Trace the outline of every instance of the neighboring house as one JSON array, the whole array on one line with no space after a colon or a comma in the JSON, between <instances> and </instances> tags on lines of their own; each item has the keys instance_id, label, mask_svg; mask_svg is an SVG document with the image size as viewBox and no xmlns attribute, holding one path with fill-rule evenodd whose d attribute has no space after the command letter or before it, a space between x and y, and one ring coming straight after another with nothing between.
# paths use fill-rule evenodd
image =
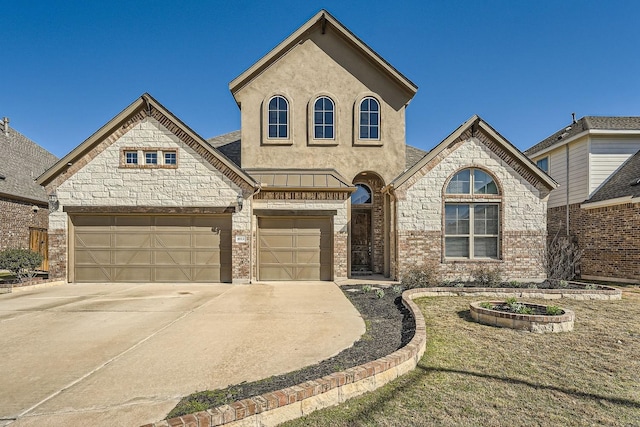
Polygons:
<instances>
[{"instance_id":1,"label":"neighboring house","mask_svg":"<svg viewBox=\"0 0 640 427\"><path fill-rule=\"evenodd\" d=\"M38 179L59 201L50 216L52 272L70 282L139 281L203 282L230 281L235 283L276 280L337 280L364 274L379 274L398 279L410 267L428 264L450 279L466 276L475 266L501 267L509 278L542 280L545 276L540 258L546 239L546 197L557 184L480 118L475 115L429 153L405 145L405 110L418 88L324 10L320 12L229 84L241 113L242 130L205 141L148 94L143 95Z\"/></svg>"},{"instance_id":2,"label":"neighboring house","mask_svg":"<svg viewBox=\"0 0 640 427\"><path fill-rule=\"evenodd\" d=\"M9 126L9 119L4 117L0 125L0 250L11 248L21 248L30 249L43 255L44 259L42 270L48 270L48 246L47 239L48 217L48 200L44 188L35 182L36 178L55 163L56 157L14 129Z\"/></svg>"},{"instance_id":3,"label":"neighboring house","mask_svg":"<svg viewBox=\"0 0 640 427\"><path fill-rule=\"evenodd\" d=\"M524 152L559 183L560 187L551 193L548 205L548 230L550 238L557 234L571 237L584 252L579 272L582 278L626 281L640 283L640 184L640 117L606 117L586 116L572 123Z\"/></svg>"}]
</instances>

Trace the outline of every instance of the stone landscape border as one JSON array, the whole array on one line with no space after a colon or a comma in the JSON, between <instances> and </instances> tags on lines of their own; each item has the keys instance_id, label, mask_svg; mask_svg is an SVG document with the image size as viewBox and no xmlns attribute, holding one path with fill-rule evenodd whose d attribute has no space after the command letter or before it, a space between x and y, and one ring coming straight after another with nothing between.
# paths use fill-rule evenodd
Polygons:
<instances>
[{"instance_id":1,"label":"stone landscape border","mask_svg":"<svg viewBox=\"0 0 640 427\"><path fill-rule=\"evenodd\" d=\"M482 307L482 302L472 302L470 305L470 313L472 318L479 323L492 326L523 330L537 333L554 332L567 332L573 330L575 316L573 310L563 309L563 314L557 315L522 314L491 309ZM525 306L545 309L547 307L543 305L524 303ZM503 303L498 301L490 301L494 306Z\"/></svg>"},{"instance_id":2,"label":"stone landscape border","mask_svg":"<svg viewBox=\"0 0 640 427\"><path fill-rule=\"evenodd\" d=\"M466 288L454 288L448 287L411 289L403 292L402 297L403 304L409 309L415 319L415 335L407 345L384 357L322 378L211 409L142 426L143 427L214 427L218 426L233 427L268 427L309 414L313 411L337 405L349 399L374 390L382 386L415 368L425 351L427 342L425 321L420 309L413 301L417 298L439 296L479 296L554 299L564 298L580 300L612 300L621 299L621 290L609 286L597 285L597 289L587 289L588 284L577 282L568 282L585 288L582 289Z\"/></svg>"}]
</instances>

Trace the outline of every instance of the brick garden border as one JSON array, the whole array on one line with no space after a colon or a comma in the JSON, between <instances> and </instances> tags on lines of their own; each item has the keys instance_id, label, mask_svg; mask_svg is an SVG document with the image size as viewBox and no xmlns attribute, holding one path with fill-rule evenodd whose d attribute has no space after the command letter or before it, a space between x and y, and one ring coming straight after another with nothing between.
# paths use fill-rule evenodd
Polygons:
<instances>
[{"instance_id":1,"label":"brick garden border","mask_svg":"<svg viewBox=\"0 0 640 427\"><path fill-rule=\"evenodd\" d=\"M572 310L564 309L562 314L558 315L547 315L523 314L508 312L481 307L482 302L472 302L470 305L470 312L471 316L476 322L492 326L524 330L537 333L556 332L567 332L573 330L575 315ZM535 304L523 303L524 306L544 309L548 306ZM499 301L490 301L494 306L504 302Z\"/></svg>"},{"instance_id":2,"label":"brick garden border","mask_svg":"<svg viewBox=\"0 0 640 427\"><path fill-rule=\"evenodd\" d=\"M374 390L414 369L426 350L426 326L423 315L412 299L434 296L481 296L504 297L509 296L550 299L566 298L580 300L610 300L621 299L621 290L598 284L598 289L527 289L505 288L421 288L406 290L402 295L403 304L410 310L415 320L415 335L407 345L385 357L314 380L207 410L145 425L141 427L214 427L218 426L233 427L268 427L309 414L316 410L334 406L352 398ZM569 282L586 287L585 283Z\"/></svg>"}]
</instances>

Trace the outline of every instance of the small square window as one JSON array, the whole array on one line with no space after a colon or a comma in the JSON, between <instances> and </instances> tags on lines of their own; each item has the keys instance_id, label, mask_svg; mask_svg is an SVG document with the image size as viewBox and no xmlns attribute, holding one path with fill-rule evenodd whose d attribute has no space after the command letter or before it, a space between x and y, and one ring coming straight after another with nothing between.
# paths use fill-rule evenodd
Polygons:
<instances>
[{"instance_id":1,"label":"small square window","mask_svg":"<svg viewBox=\"0 0 640 427\"><path fill-rule=\"evenodd\" d=\"M176 152L172 151L168 151L170 152L164 152L164 164L167 165L176 165L177 163L177 159Z\"/></svg>"},{"instance_id":2,"label":"small square window","mask_svg":"<svg viewBox=\"0 0 640 427\"><path fill-rule=\"evenodd\" d=\"M536 162L537 166L545 172L548 173L549 171L549 157L546 157L541 159Z\"/></svg>"},{"instance_id":3,"label":"small square window","mask_svg":"<svg viewBox=\"0 0 640 427\"><path fill-rule=\"evenodd\" d=\"M157 152L145 152L145 164L149 164L154 165L158 163L158 159Z\"/></svg>"},{"instance_id":4,"label":"small square window","mask_svg":"<svg viewBox=\"0 0 640 427\"><path fill-rule=\"evenodd\" d=\"M128 164L138 164L138 153L135 151L126 151L125 154L125 163Z\"/></svg>"}]
</instances>

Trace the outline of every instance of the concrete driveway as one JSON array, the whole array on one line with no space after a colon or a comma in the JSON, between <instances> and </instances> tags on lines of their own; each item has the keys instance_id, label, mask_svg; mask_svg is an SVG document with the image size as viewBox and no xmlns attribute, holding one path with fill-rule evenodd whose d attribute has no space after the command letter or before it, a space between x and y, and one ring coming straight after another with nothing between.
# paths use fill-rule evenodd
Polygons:
<instances>
[{"instance_id":1,"label":"concrete driveway","mask_svg":"<svg viewBox=\"0 0 640 427\"><path fill-rule=\"evenodd\" d=\"M246 285L209 284L205 285L111 284L64 285L9 294L0 295L0 426L73 426L88 425L137 426L163 419L181 397L195 391L217 388L244 381L251 381L304 367L331 356L348 347L364 332L364 324L358 313L333 282Z\"/></svg>"}]
</instances>

